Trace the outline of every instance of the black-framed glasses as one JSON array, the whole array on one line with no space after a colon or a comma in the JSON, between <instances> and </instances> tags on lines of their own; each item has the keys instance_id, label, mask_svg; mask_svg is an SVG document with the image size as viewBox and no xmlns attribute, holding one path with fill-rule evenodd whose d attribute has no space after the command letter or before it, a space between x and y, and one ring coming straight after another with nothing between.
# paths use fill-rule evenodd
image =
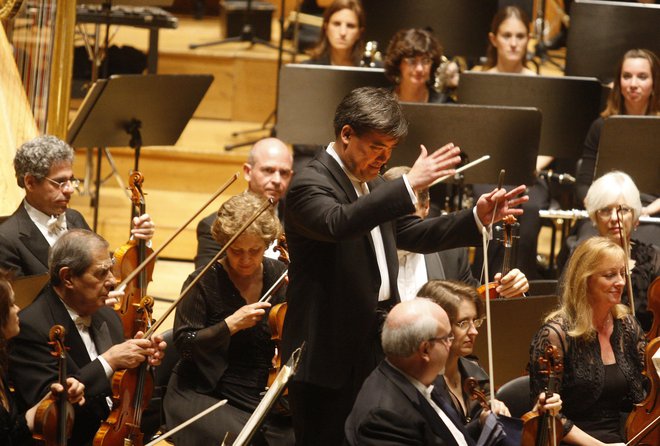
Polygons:
<instances>
[{"instance_id":1,"label":"black-framed glasses","mask_svg":"<svg viewBox=\"0 0 660 446\"><path fill-rule=\"evenodd\" d=\"M487 318L483 317L481 318L472 320L469 319L465 319L455 323L455 324L459 329L464 330L464 331L469 329L470 325L474 326L475 330L481 327Z\"/></svg>"},{"instance_id":2,"label":"black-framed glasses","mask_svg":"<svg viewBox=\"0 0 660 446\"><path fill-rule=\"evenodd\" d=\"M64 189L67 185L71 185L72 189L76 189L80 186L81 182L82 181L76 178L70 178L63 180L59 181L52 179L48 177L44 177L44 178L55 185L60 189Z\"/></svg>"},{"instance_id":3,"label":"black-framed glasses","mask_svg":"<svg viewBox=\"0 0 660 446\"><path fill-rule=\"evenodd\" d=\"M430 342L441 342L445 344L446 346L450 346L454 340L455 336L451 333L441 337L434 337L427 340Z\"/></svg>"}]
</instances>

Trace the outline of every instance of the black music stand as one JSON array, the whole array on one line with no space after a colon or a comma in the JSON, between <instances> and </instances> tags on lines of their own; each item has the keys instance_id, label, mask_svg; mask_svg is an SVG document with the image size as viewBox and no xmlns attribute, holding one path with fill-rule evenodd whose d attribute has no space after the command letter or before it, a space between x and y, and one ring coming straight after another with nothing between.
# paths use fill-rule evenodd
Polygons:
<instances>
[{"instance_id":1,"label":"black music stand","mask_svg":"<svg viewBox=\"0 0 660 446\"><path fill-rule=\"evenodd\" d=\"M658 141L660 141L660 117L642 116L625 116L613 116L605 120L600 139L595 173L597 178L613 170L619 170L627 173L632 177L639 190L656 196L660 196L660 150L658 150Z\"/></svg>"},{"instance_id":2,"label":"black music stand","mask_svg":"<svg viewBox=\"0 0 660 446\"><path fill-rule=\"evenodd\" d=\"M462 73L457 95L459 103L467 104L527 107L536 107L542 112L542 123L539 153L562 160L562 171L575 175L577 160L581 157L584 138L593 120L597 118L600 108L602 87L596 78L533 76L471 72Z\"/></svg>"},{"instance_id":3,"label":"black music stand","mask_svg":"<svg viewBox=\"0 0 660 446\"><path fill-rule=\"evenodd\" d=\"M488 43L487 37L492 19L498 8L498 0L416 0L412 1L390 0L363 0L363 5L368 22L366 33L366 39L379 41L379 47L386 48L393 35L401 29L410 28L430 28L438 38L443 47L446 54L453 56L463 56L467 58L477 59L485 54Z\"/></svg>"},{"instance_id":4,"label":"black music stand","mask_svg":"<svg viewBox=\"0 0 660 446\"><path fill-rule=\"evenodd\" d=\"M106 79L100 80L93 84L68 129L67 142L74 147L98 147L96 186L94 197L94 215L93 230L97 228L101 180L100 176L101 170L102 147L125 147L128 143L135 151L135 160L134 169L138 171L141 146L146 145L170 146L175 144L214 79L212 75L116 75Z\"/></svg>"},{"instance_id":5,"label":"black music stand","mask_svg":"<svg viewBox=\"0 0 660 446\"><path fill-rule=\"evenodd\" d=\"M617 66L621 58L626 51L633 48L646 48L660 55L660 5L580 0L571 5L571 25L568 32L567 49L566 75L579 76L594 76L605 82L611 81L616 72Z\"/></svg>"},{"instance_id":6,"label":"black music stand","mask_svg":"<svg viewBox=\"0 0 660 446\"><path fill-rule=\"evenodd\" d=\"M279 50L278 46L274 45L267 41L256 36L254 31L254 27L251 22L253 17L252 10L252 0L247 0L241 3L246 3L246 9L244 13L244 21L240 36L230 37L214 41L196 44L190 44L189 49L196 49L201 47L205 47L219 45L227 43L244 42L250 43L250 48L257 44L265 46L269 48Z\"/></svg>"},{"instance_id":7,"label":"black music stand","mask_svg":"<svg viewBox=\"0 0 660 446\"><path fill-rule=\"evenodd\" d=\"M450 142L460 147L468 162L473 161L485 155L490 155L490 159L463 172L466 184L488 183L497 184L500 170L506 169L506 184L529 184L533 181L541 130L541 113L537 109L525 107L501 107L443 104L420 104L403 102L402 108L409 123L408 135L392 152L388 167L401 166L412 166L420 152L420 144L424 144L430 152Z\"/></svg>"},{"instance_id":8,"label":"black music stand","mask_svg":"<svg viewBox=\"0 0 660 446\"><path fill-rule=\"evenodd\" d=\"M288 64L282 68L279 90L277 136L291 144L325 145L335 138L332 122L336 108L346 94L356 88L365 86L386 87L390 85L384 74L383 69L374 68L342 67L295 64Z\"/></svg>"}]
</instances>

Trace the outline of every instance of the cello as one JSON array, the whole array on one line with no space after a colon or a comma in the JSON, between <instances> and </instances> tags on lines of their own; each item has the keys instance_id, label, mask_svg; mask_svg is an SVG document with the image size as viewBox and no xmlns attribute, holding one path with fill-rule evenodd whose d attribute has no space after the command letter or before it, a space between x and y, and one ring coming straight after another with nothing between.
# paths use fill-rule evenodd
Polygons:
<instances>
[{"instance_id":1,"label":"cello","mask_svg":"<svg viewBox=\"0 0 660 446\"><path fill-rule=\"evenodd\" d=\"M658 331L660 324L660 278L656 278L649 288L647 296L649 309L653 312L654 318L653 325L646 337L652 336L653 338L648 344L645 351L646 370L642 373L650 380L650 389L644 400L634 406L626 421L626 436L628 440L628 445L635 446L648 446L660 444L660 400L660 380L653 361L653 357L660 348L660 337L658 337Z\"/></svg>"},{"instance_id":2,"label":"cello","mask_svg":"<svg viewBox=\"0 0 660 446\"><path fill-rule=\"evenodd\" d=\"M62 325L54 325L49 332L50 345L54 348L51 354L58 359L58 381L63 387L64 391L58 395L51 395L40 403L35 414L33 438L37 444L48 446L66 446L67 440L71 434L74 422L74 408L67 398L67 385L66 348L64 344L65 330Z\"/></svg>"},{"instance_id":3,"label":"cello","mask_svg":"<svg viewBox=\"0 0 660 446\"><path fill-rule=\"evenodd\" d=\"M559 446L563 437L563 426L561 421L558 417L546 412L542 414L535 410L523 414L522 446ZM563 370L563 365L559 357L559 353L556 347L552 345L548 345L545 350L544 355L538 359L540 373L546 374L548 378L548 382L546 388L546 399L551 397L558 390L558 386Z\"/></svg>"}]
</instances>

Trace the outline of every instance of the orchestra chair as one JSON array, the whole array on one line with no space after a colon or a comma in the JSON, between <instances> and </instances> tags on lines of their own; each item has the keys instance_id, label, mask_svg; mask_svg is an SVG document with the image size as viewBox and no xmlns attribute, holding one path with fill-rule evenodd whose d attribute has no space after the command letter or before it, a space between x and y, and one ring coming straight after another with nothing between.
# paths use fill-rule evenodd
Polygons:
<instances>
[{"instance_id":1,"label":"orchestra chair","mask_svg":"<svg viewBox=\"0 0 660 446\"><path fill-rule=\"evenodd\" d=\"M153 437L154 439L167 431L163 403L171 373L173 369L178 362L180 357L173 341L173 329L168 329L162 333L163 339L167 344L163 360L159 366L154 369L154 390L152 398L149 405L149 408L157 409L158 413L157 423L157 428L153 431L158 434Z\"/></svg>"},{"instance_id":2,"label":"orchestra chair","mask_svg":"<svg viewBox=\"0 0 660 446\"><path fill-rule=\"evenodd\" d=\"M503 402L509 410L512 417L516 418L520 418L526 413L532 410L533 406L530 400L530 380L528 375L518 377L502 385L496 393L495 398Z\"/></svg>"}]
</instances>

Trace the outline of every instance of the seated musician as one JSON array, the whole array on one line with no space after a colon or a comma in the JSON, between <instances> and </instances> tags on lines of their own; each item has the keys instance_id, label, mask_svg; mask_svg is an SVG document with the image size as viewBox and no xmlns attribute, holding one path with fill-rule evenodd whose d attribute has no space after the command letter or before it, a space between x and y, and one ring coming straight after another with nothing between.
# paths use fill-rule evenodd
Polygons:
<instances>
[{"instance_id":1,"label":"seated musician","mask_svg":"<svg viewBox=\"0 0 660 446\"><path fill-rule=\"evenodd\" d=\"M426 254L414 253L399 249L397 252L399 261L399 271L397 282L401 300L408 300L414 298L421 287L429 280L453 280L460 281L473 286L479 285L479 281L473 276L470 268L467 248L455 248L448 250ZM504 297L514 297L523 295L529 288L526 276L515 267L503 277L499 272L494 279L500 284L496 290L498 294ZM417 201L415 205L415 215L423 219L427 217L429 213L430 203L429 190L426 188L416 192ZM397 166L389 169L383 176L386 180L396 179L409 172L410 168L406 166Z\"/></svg>"},{"instance_id":2,"label":"seated musician","mask_svg":"<svg viewBox=\"0 0 660 446\"><path fill-rule=\"evenodd\" d=\"M6 367L8 363L7 342L18 334L20 330L18 314L19 309L14 300L14 294L7 274L4 270L0 270L0 444L7 446L21 446L31 444L32 438L30 431L34 429L35 416L40 403L52 394L60 393L64 390L60 384L56 382L50 385L50 390L43 399L26 411L21 411L9 390L6 372ZM70 376L67 380L67 398L73 404L84 405L84 384Z\"/></svg>"},{"instance_id":3,"label":"seated musician","mask_svg":"<svg viewBox=\"0 0 660 446\"><path fill-rule=\"evenodd\" d=\"M124 340L121 320L115 311L105 305L106 300L122 297L122 291L113 291L116 281L112 273L113 262L108 251L108 243L95 233L82 229L71 229L59 237L50 254L50 282L32 304L20 312L20 333L12 340L10 352L10 376L20 399L28 406L32 406L48 392L50 385L58 376L58 368L51 355L52 350L48 344L50 328L57 323L66 329L65 344L67 348L67 372L85 384L86 404L76 408L75 421L69 446L90 445L100 425L107 418L111 405L111 379L114 371L135 368L145 361L154 366L160 364L166 344L158 334L152 340L138 339L143 333L136 334L136 339Z\"/></svg>"},{"instance_id":4,"label":"seated musician","mask_svg":"<svg viewBox=\"0 0 660 446\"><path fill-rule=\"evenodd\" d=\"M260 196L273 199L275 203L275 213L282 221L284 217L284 197L293 176L293 158L287 145L279 139L270 137L261 139L254 144L250 150L247 160L243 165L243 175L248 184L248 190ZM197 252L194 260L195 268L204 267L216 254L221 248L213 237L211 231L217 213L213 212L198 223L197 230ZM266 257L278 258L280 254L270 246L266 253Z\"/></svg>"},{"instance_id":5,"label":"seated musician","mask_svg":"<svg viewBox=\"0 0 660 446\"><path fill-rule=\"evenodd\" d=\"M215 444L228 432L239 433L260 401L266 386L275 349L268 323L268 308L284 300L286 286L282 287L272 296L271 303L259 301L263 293L273 285L287 268L282 262L264 257L264 251L281 233L280 222L271 210L267 210L240 235L228 248L223 258L216 262L183 300L177 309L174 325L174 342L182 358L175 368L171 376L164 404L168 428L174 427L223 399L228 399L228 403L174 435L177 446ZM220 208L213 229L213 235L220 246L224 246L261 206L264 199L248 191L227 200ZM293 433L289 417L272 413L257 435L257 440L272 445L293 445ZM202 269L198 269L187 279L185 287Z\"/></svg>"},{"instance_id":6,"label":"seated musician","mask_svg":"<svg viewBox=\"0 0 660 446\"><path fill-rule=\"evenodd\" d=\"M642 116L660 116L660 60L656 54L646 49L631 49L624 54L619 63L607 101L607 106L601 114L591 125L584 142L580 166L576 178L576 194L578 203L583 205L588 190L594 179L601 134L605 122L609 117L619 115ZM641 191L641 198L642 204L641 215L650 216L660 216L660 199L657 195L657 191ZM636 228L636 240L657 244L660 239L660 227L656 224L642 224ZM575 229L579 241L594 235L593 229L587 222L578 222Z\"/></svg>"},{"instance_id":7,"label":"seated musician","mask_svg":"<svg viewBox=\"0 0 660 446\"><path fill-rule=\"evenodd\" d=\"M483 410L478 401L471 398L464 390L463 383L469 377L475 378L487 397L490 397L489 378L487 374L472 355L479 327L485 322L484 304L474 288L458 282L431 280L419 290L418 296L428 298L442 307L448 315L454 340L450 348L444 372L435 382L434 393L453 406L472 437L477 439L487 416L491 412L497 415L510 416L509 410L504 403L494 398L490 400L491 411ZM545 401L545 393L541 392L536 399L537 410L557 412L561 409L561 398L557 393Z\"/></svg>"},{"instance_id":8,"label":"seated musician","mask_svg":"<svg viewBox=\"0 0 660 446\"><path fill-rule=\"evenodd\" d=\"M629 261L633 294L635 307L635 315L645 331L650 330L653 320L653 315L647 307L647 292L650 285L660 274L660 246L648 244L635 239L636 229L642 209L639 191L630 176L620 171L615 171L604 175L596 180L589 189L585 199L585 206L591 220L599 235L608 238L620 246L624 243L630 245L630 257ZM630 305L628 293L624 291L622 298L622 303ZM621 205L620 222L617 216L617 208Z\"/></svg>"},{"instance_id":9,"label":"seated musician","mask_svg":"<svg viewBox=\"0 0 660 446\"><path fill-rule=\"evenodd\" d=\"M394 84L393 88L398 100L404 102L439 103L449 102L450 98L437 92L434 87L435 83L435 73L441 62L443 49L436 37L429 31L422 29L405 29L397 32L391 40L388 46L384 63L386 77Z\"/></svg>"},{"instance_id":10,"label":"seated musician","mask_svg":"<svg viewBox=\"0 0 660 446\"><path fill-rule=\"evenodd\" d=\"M546 317L545 322L532 340L529 365L532 395L538 394L547 384L546 376L542 371L538 360L544 353L548 345L554 346L563 365L563 373L558 391L563 399L562 416L565 434L563 442L576 445L624 443L625 438L621 430L621 415L632 410L632 404L640 402L645 397L644 357L646 341L642 328L621 300L625 285L625 269L626 255L619 245L604 237L593 237L580 244L573 254L564 275L559 308Z\"/></svg>"},{"instance_id":11,"label":"seated musician","mask_svg":"<svg viewBox=\"0 0 660 446\"><path fill-rule=\"evenodd\" d=\"M381 337L382 348L386 358L378 366L365 380L345 424L345 442L351 446L416 444L423 445L454 445L465 446L474 444L464 427L456 418L452 408L433 392L433 384L444 369L453 338L450 322L445 311L429 299L418 298L395 305L389 313L383 326Z\"/></svg>"},{"instance_id":12,"label":"seated musician","mask_svg":"<svg viewBox=\"0 0 660 446\"><path fill-rule=\"evenodd\" d=\"M25 190L25 198L18 208L0 227L0 267L10 269L15 276L42 274L48 271L48 250L62 234L73 228L90 229L83 216L78 212L68 207L69 202L80 181L73 176L74 151L69 145L55 137L44 135L27 142L18 148L14 160L16 179L19 186ZM155 227L147 213L134 219L131 232L134 237L148 240L152 238Z\"/></svg>"}]
</instances>

